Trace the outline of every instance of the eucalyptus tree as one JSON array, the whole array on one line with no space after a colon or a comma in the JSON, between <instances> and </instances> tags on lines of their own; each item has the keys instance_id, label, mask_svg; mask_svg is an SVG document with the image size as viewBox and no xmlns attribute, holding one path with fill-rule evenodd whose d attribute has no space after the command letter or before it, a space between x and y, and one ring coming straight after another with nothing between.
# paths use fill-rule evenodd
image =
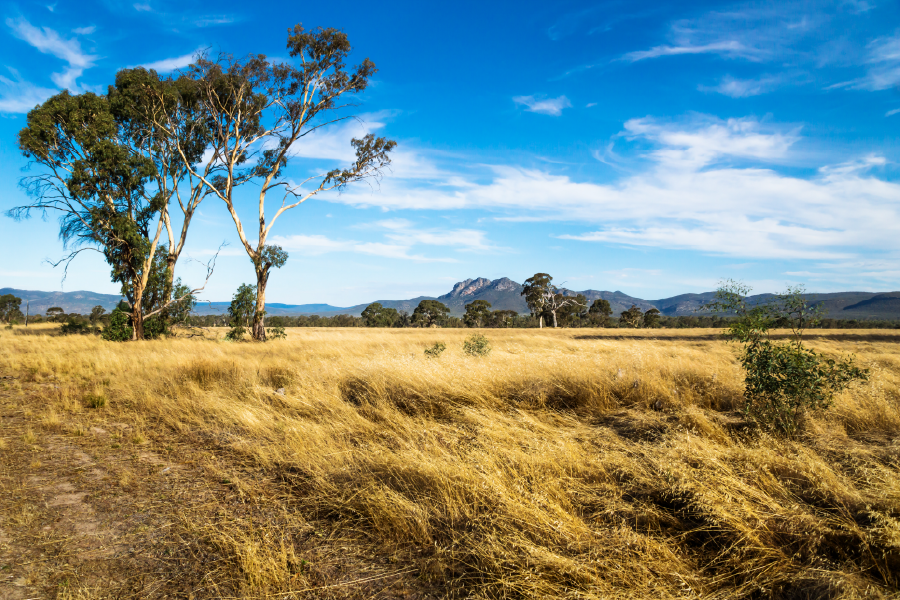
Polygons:
<instances>
[{"instance_id":1,"label":"eucalyptus tree","mask_svg":"<svg viewBox=\"0 0 900 600\"><path fill-rule=\"evenodd\" d=\"M450 312L449 308L438 300L427 299L421 301L414 311L412 317L412 323L416 324L420 324L424 327L436 326L438 321L446 319Z\"/></svg>"},{"instance_id":2,"label":"eucalyptus tree","mask_svg":"<svg viewBox=\"0 0 900 600\"><path fill-rule=\"evenodd\" d=\"M164 228L174 242L167 204L185 177L191 175L202 156L205 132L194 112L167 108L172 117L169 131L156 127L153 115L159 112L156 97L164 97L169 105L185 104L172 81L160 79L155 72L138 69L120 72L107 94L61 92L29 112L26 127L19 132L18 146L39 172L20 181L33 200L30 204L13 208L7 214L16 219L29 218L33 212L59 215L60 237L70 254L62 260L67 266L82 250L100 251L111 268L112 280L120 283L129 308L133 339L144 339L144 321L182 299L171 297L174 270L194 209L207 191L197 179L185 211L180 244L169 243L168 270L164 296L159 302L148 304L144 298ZM174 126L186 132L176 149L169 132ZM194 106L190 95L187 105ZM212 268L208 265L207 282ZM203 287L188 291L198 293Z\"/></svg>"},{"instance_id":3,"label":"eucalyptus tree","mask_svg":"<svg viewBox=\"0 0 900 600\"><path fill-rule=\"evenodd\" d=\"M286 168L295 151L295 142L323 127L353 117L341 110L348 106L341 98L363 92L377 69L368 57L355 67L347 67L345 62L352 49L345 33L333 28L306 30L299 24L288 30L287 49L297 65L268 61L264 55L251 55L241 60L224 53L213 59L203 55L183 73L196 85L198 106L209 129L209 144L206 150L209 162L222 167L219 173L209 177L192 166L192 171L225 205L234 222L240 241L254 266L257 281L252 333L254 340L266 340L264 323L266 286L271 269L281 267L288 257L282 248L267 244L274 223L286 212L297 207L310 198L328 190L343 190L348 184L372 177L379 177L390 162L389 153L395 146L395 142L371 134L349 141L356 159L348 166L317 173L297 183L286 177ZM258 228L254 239L248 236L238 212L236 191L249 181L258 185ZM183 144L176 120L163 113L156 121L182 149ZM277 196L275 213L267 213L266 202L270 195Z\"/></svg>"},{"instance_id":4,"label":"eucalyptus tree","mask_svg":"<svg viewBox=\"0 0 900 600\"><path fill-rule=\"evenodd\" d=\"M484 300L476 300L465 306L465 310L464 321L467 327L482 327L489 321L491 314L491 304Z\"/></svg>"},{"instance_id":5,"label":"eucalyptus tree","mask_svg":"<svg viewBox=\"0 0 900 600\"><path fill-rule=\"evenodd\" d=\"M525 281L521 295L525 297L526 302L532 312L532 315L539 318L539 327L542 328L545 314L551 316L554 329L558 326L557 316L560 310L570 307L574 310L586 308L586 298L580 294L576 297L571 297L561 293L557 287L552 284L552 276L545 273L537 273Z\"/></svg>"}]
</instances>

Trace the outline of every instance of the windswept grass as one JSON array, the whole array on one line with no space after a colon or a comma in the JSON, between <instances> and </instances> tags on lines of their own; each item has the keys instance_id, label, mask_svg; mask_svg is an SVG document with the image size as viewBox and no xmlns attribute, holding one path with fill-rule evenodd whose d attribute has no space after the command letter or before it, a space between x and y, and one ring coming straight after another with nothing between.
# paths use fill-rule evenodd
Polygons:
<instances>
[{"instance_id":1,"label":"windswept grass","mask_svg":"<svg viewBox=\"0 0 900 600\"><path fill-rule=\"evenodd\" d=\"M861 364L872 369L871 380L842 394L830 413L808 420L795 441L769 437L741 418L742 375L732 349L716 339L678 340L678 332L600 333L584 339L584 330L487 330L493 352L483 357L465 355L461 347L468 331L432 330L290 329L287 340L258 345L196 338L112 345L91 337L0 334L0 369L53 385L42 419L54 423L102 413L141 424L148 435L214 443L224 464L222 477L254 498L248 467L277 477L305 520L329 522L335 530L352 532L374 560L384 560L449 597L516 598L769 598L889 597L898 594L900 562L900 345L891 340L870 342L858 331L859 341L817 339L811 345L825 353L855 352ZM246 597L296 593L301 560L290 538L264 545L258 532L186 521L181 531L204 538L228 559L216 566L218 576L238 581ZM449 346L438 358L423 351L439 341Z\"/></svg>"}]
</instances>

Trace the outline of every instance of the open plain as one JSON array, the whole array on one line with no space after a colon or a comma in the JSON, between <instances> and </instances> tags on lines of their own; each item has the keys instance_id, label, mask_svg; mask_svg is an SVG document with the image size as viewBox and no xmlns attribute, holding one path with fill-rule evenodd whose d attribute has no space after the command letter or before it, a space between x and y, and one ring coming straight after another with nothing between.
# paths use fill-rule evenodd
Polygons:
<instances>
[{"instance_id":1,"label":"open plain","mask_svg":"<svg viewBox=\"0 0 900 600\"><path fill-rule=\"evenodd\" d=\"M59 336L56 325L0 330L0 598L468 598L897 598L900 581L900 331L814 330L806 338L812 347L828 355L854 354L872 377L840 395L830 411L806 420L796 440L772 436L746 421L741 413L743 377L734 349L709 330L484 330L494 349L488 357L466 357L461 349L467 329L288 329L288 338L263 344L225 342L221 333L119 344L89 336ZM428 357L422 351L439 340L448 345L441 357Z\"/></svg>"}]
</instances>

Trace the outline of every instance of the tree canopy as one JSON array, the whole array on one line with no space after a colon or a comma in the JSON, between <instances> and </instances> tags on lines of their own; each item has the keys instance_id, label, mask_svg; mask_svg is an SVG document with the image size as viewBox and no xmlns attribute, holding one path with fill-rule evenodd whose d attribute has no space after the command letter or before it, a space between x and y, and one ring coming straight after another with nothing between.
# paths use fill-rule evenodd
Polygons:
<instances>
[{"instance_id":1,"label":"tree canopy","mask_svg":"<svg viewBox=\"0 0 900 600\"><path fill-rule=\"evenodd\" d=\"M421 326L428 327L435 325L441 320L447 317L450 311L448 307L439 301L430 299L421 301L414 311L412 317L412 322Z\"/></svg>"}]
</instances>

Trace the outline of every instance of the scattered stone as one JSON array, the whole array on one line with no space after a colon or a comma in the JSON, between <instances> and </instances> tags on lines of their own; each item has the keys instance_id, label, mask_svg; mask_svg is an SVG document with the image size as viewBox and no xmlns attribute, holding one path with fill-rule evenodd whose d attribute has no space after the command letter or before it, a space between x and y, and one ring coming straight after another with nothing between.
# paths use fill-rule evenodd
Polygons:
<instances>
[{"instance_id":1,"label":"scattered stone","mask_svg":"<svg viewBox=\"0 0 900 600\"><path fill-rule=\"evenodd\" d=\"M278 388L275 393L284 396L285 394L285 390L282 386L282 388Z\"/></svg>"}]
</instances>

